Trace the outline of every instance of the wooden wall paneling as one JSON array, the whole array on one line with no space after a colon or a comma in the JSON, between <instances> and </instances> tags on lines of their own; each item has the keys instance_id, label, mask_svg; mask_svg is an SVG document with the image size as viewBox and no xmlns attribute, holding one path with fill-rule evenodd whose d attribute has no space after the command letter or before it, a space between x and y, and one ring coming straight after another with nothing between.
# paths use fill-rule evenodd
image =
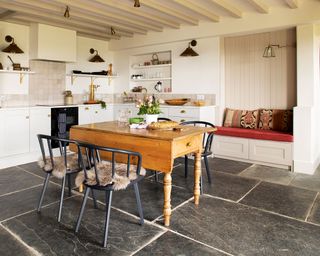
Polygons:
<instances>
[{"instance_id":1,"label":"wooden wall paneling","mask_svg":"<svg viewBox=\"0 0 320 256\"><path fill-rule=\"evenodd\" d=\"M296 103L296 52L294 47L275 48L276 58L262 58L263 52L267 44L291 45L295 45L295 29L286 30L235 37L230 37L225 39L225 99L226 107L247 109L266 108L292 108Z\"/></svg>"}]
</instances>

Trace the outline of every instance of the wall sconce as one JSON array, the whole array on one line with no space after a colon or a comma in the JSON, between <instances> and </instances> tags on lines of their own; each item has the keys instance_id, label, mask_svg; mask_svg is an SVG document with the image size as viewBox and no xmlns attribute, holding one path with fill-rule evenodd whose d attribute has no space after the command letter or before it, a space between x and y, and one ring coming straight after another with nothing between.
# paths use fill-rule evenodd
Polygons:
<instances>
[{"instance_id":1,"label":"wall sconce","mask_svg":"<svg viewBox=\"0 0 320 256\"><path fill-rule=\"evenodd\" d=\"M91 62L105 62L99 55L97 50L95 50L92 48L90 48L89 52L92 54L96 53L95 56L94 56L88 61Z\"/></svg>"},{"instance_id":2,"label":"wall sconce","mask_svg":"<svg viewBox=\"0 0 320 256\"><path fill-rule=\"evenodd\" d=\"M2 50L2 52L13 53L25 53L15 44L14 39L14 38L9 35L6 35L5 37L5 41L9 43L11 42L11 44Z\"/></svg>"},{"instance_id":3,"label":"wall sconce","mask_svg":"<svg viewBox=\"0 0 320 256\"><path fill-rule=\"evenodd\" d=\"M140 3L139 0L134 0L134 7L140 7Z\"/></svg>"},{"instance_id":4,"label":"wall sconce","mask_svg":"<svg viewBox=\"0 0 320 256\"><path fill-rule=\"evenodd\" d=\"M193 41L189 42L189 44L187 48L179 55L182 56L199 56L199 54L194 51L190 46L194 46L193 47L197 45L197 41L195 40L191 40Z\"/></svg>"},{"instance_id":5,"label":"wall sconce","mask_svg":"<svg viewBox=\"0 0 320 256\"><path fill-rule=\"evenodd\" d=\"M63 16L66 18L70 18L70 12L69 14L70 9L68 5L67 5Z\"/></svg>"},{"instance_id":6,"label":"wall sconce","mask_svg":"<svg viewBox=\"0 0 320 256\"><path fill-rule=\"evenodd\" d=\"M269 44L265 49L263 55L263 57L268 58L272 57L276 57L275 54L274 47L281 48L288 47L285 45L286 46L274 45Z\"/></svg>"}]
</instances>

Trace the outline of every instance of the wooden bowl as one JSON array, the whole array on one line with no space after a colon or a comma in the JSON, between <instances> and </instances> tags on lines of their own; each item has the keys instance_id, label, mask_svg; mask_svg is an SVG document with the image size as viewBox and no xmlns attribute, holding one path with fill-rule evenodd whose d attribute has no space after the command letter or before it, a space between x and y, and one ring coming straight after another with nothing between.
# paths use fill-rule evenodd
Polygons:
<instances>
[{"instance_id":1,"label":"wooden bowl","mask_svg":"<svg viewBox=\"0 0 320 256\"><path fill-rule=\"evenodd\" d=\"M183 105L190 101L190 99L186 98L181 98L179 99L175 99L165 100L165 103L169 105Z\"/></svg>"}]
</instances>

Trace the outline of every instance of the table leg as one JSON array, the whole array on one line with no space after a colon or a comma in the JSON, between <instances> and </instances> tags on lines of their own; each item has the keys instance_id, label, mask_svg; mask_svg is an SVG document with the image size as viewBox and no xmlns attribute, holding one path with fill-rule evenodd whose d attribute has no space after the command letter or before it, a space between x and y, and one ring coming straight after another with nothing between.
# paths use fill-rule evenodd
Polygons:
<instances>
[{"instance_id":1,"label":"table leg","mask_svg":"<svg viewBox=\"0 0 320 256\"><path fill-rule=\"evenodd\" d=\"M163 211L164 219L164 224L165 226L169 226L170 225L171 207L171 197L172 181L171 172L169 172L164 174L164 207Z\"/></svg>"},{"instance_id":2,"label":"table leg","mask_svg":"<svg viewBox=\"0 0 320 256\"><path fill-rule=\"evenodd\" d=\"M200 185L201 167L201 153L199 152L195 154L194 165L194 202L197 206L199 204L200 192Z\"/></svg>"}]
</instances>

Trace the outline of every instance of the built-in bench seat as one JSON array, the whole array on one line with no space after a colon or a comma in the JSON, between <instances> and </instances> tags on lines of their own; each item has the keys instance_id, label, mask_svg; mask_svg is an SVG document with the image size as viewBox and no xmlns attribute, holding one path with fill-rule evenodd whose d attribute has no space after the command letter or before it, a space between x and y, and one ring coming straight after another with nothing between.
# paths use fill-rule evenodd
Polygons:
<instances>
[{"instance_id":1,"label":"built-in bench seat","mask_svg":"<svg viewBox=\"0 0 320 256\"><path fill-rule=\"evenodd\" d=\"M289 133L282 132L270 130L254 129L235 128L231 127L217 127L218 130L215 133L215 135L230 136L244 138L263 140L279 141L288 142L293 142L293 135Z\"/></svg>"},{"instance_id":2,"label":"built-in bench seat","mask_svg":"<svg viewBox=\"0 0 320 256\"><path fill-rule=\"evenodd\" d=\"M233 119L225 117L224 122L224 126L218 127L213 142L213 150L214 156L228 159L239 160L266 165L279 167L287 169L292 169L292 152L294 138L291 132L280 131L269 129L264 129L267 127L261 125L261 114L260 117L260 125L251 125L251 123L246 123L246 128L229 127L235 123L235 119L239 123L239 117L240 115L238 110L238 112L232 116ZM255 116L255 118L247 119L247 120L255 122L259 121L259 116ZM251 115L255 111L251 111ZM273 125L277 125L274 122ZM259 128L253 128L259 126ZM282 121L280 117L280 122Z\"/></svg>"}]
</instances>

